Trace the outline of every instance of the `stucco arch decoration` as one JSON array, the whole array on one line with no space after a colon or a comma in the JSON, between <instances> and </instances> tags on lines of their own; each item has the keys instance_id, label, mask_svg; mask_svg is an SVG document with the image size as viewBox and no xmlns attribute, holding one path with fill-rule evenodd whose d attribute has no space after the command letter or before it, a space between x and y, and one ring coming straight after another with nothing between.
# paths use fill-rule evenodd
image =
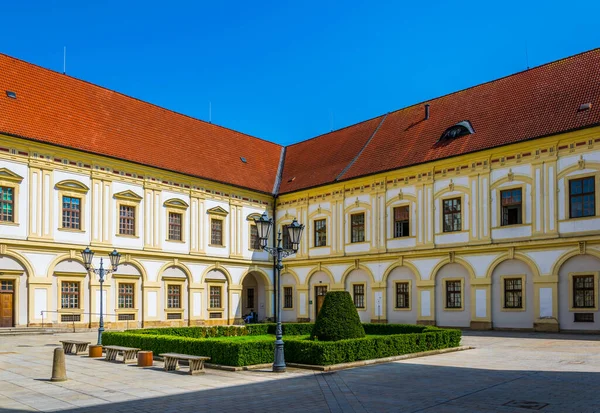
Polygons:
<instances>
[{"instance_id":1,"label":"stucco arch decoration","mask_svg":"<svg viewBox=\"0 0 600 413\"><path fill-rule=\"evenodd\" d=\"M370 282L374 284L376 282L372 273L370 269L367 267L363 265L352 265L345 270L342 276L340 283L343 285L345 285L346 280L350 273L355 270L363 270L369 277Z\"/></svg>"},{"instance_id":2,"label":"stucco arch decoration","mask_svg":"<svg viewBox=\"0 0 600 413\"><path fill-rule=\"evenodd\" d=\"M304 285L305 289L309 287L310 281L313 275L318 272L324 272L330 279L331 284L334 285L335 283L335 279L331 271L324 267L319 268L319 267L312 269L307 275L306 280L306 281Z\"/></svg>"},{"instance_id":3,"label":"stucco arch decoration","mask_svg":"<svg viewBox=\"0 0 600 413\"><path fill-rule=\"evenodd\" d=\"M204 284L205 282L206 277L208 273L214 270L223 273L227 281L227 284L230 285L232 284L232 278L230 273L223 267L219 265L213 265L204 270L202 274L200 281L201 284Z\"/></svg>"},{"instance_id":4,"label":"stucco arch decoration","mask_svg":"<svg viewBox=\"0 0 600 413\"><path fill-rule=\"evenodd\" d=\"M3 256L13 259L25 269L26 276L27 278L31 277L35 277L35 273L33 272L33 268L27 258L16 252L8 250L0 253L0 257Z\"/></svg>"},{"instance_id":5,"label":"stucco arch decoration","mask_svg":"<svg viewBox=\"0 0 600 413\"><path fill-rule=\"evenodd\" d=\"M349 213L353 210L358 209L363 209L367 211L371 211L372 207L371 204L364 202L359 201L358 203L354 202L346 207L345 206L344 213L347 214Z\"/></svg>"},{"instance_id":6,"label":"stucco arch decoration","mask_svg":"<svg viewBox=\"0 0 600 413\"><path fill-rule=\"evenodd\" d=\"M447 193L455 192L459 192L469 196L471 195L469 188L465 186L461 185L457 185L453 183L450 183L449 186L443 188L434 193L434 200L442 196ZM452 188L449 187L452 186Z\"/></svg>"},{"instance_id":7,"label":"stucco arch decoration","mask_svg":"<svg viewBox=\"0 0 600 413\"><path fill-rule=\"evenodd\" d=\"M85 265L82 257L78 254L72 254L68 253L64 254L58 256L52 261L48 267L48 271L47 276L49 278L53 276L55 269L57 265L64 261L74 261L80 263L84 268L83 272L88 273L85 269ZM106 258L108 261L108 256Z\"/></svg>"},{"instance_id":8,"label":"stucco arch decoration","mask_svg":"<svg viewBox=\"0 0 600 413\"><path fill-rule=\"evenodd\" d=\"M281 276L283 276L287 274L289 274L294 278L296 285L297 286L301 286L302 284L296 272L293 270L289 268L284 266L284 268L285 269L281 270Z\"/></svg>"},{"instance_id":9,"label":"stucco arch decoration","mask_svg":"<svg viewBox=\"0 0 600 413\"><path fill-rule=\"evenodd\" d=\"M583 162L583 169L579 162L566 168L559 172L556 177L557 181L564 178L571 173L576 171L585 170L591 170L600 171L600 163L581 159Z\"/></svg>"},{"instance_id":10,"label":"stucco arch decoration","mask_svg":"<svg viewBox=\"0 0 600 413\"><path fill-rule=\"evenodd\" d=\"M186 276L189 285L193 282L193 278L190 270L184 264L177 262L173 261L165 263L159 270L158 273L158 280L162 279L164 271L172 267L178 268L182 270Z\"/></svg>"},{"instance_id":11,"label":"stucco arch decoration","mask_svg":"<svg viewBox=\"0 0 600 413\"><path fill-rule=\"evenodd\" d=\"M382 284L386 284L389 276L394 269L402 267L407 267L412 271L415 276L416 280L421 280L421 276L420 273L415 265L408 261L402 260L403 261L398 261L391 264L384 272L382 278Z\"/></svg>"},{"instance_id":12,"label":"stucco arch decoration","mask_svg":"<svg viewBox=\"0 0 600 413\"><path fill-rule=\"evenodd\" d=\"M520 174L514 174L510 177L502 177L497 180L490 186L490 190L496 189L502 185L506 183L511 182L517 184L522 182L529 185L533 185L533 179L528 176Z\"/></svg>"},{"instance_id":13,"label":"stucco arch decoration","mask_svg":"<svg viewBox=\"0 0 600 413\"><path fill-rule=\"evenodd\" d=\"M243 283L245 279L248 275L252 273L256 273L260 274L261 277L265 283L266 286L272 286L272 283L269 277L269 276L263 269L259 268L251 268L246 271L243 274L240 279L239 285L243 285Z\"/></svg>"},{"instance_id":14,"label":"stucco arch decoration","mask_svg":"<svg viewBox=\"0 0 600 413\"><path fill-rule=\"evenodd\" d=\"M559 270L566 261L576 256L583 255L589 255L600 259L600 252L592 249L587 249L583 252L579 249L573 249L563 254L555 263L552 268L551 275L558 275Z\"/></svg>"},{"instance_id":15,"label":"stucco arch decoration","mask_svg":"<svg viewBox=\"0 0 600 413\"><path fill-rule=\"evenodd\" d=\"M131 265L137 269L141 275L142 281L143 283L147 281L147 273L145 268L142 263L132 258L130 258L120 262L122 263L120 264L126 264ZM161 274L162 272L162 267L161 269Z\"/></svg>"},{"instance_id":16,"label":"stucco arch decoration","mask_svg":"<svg viewBox=\"0 0 600 413\"><path fill-rule=\"evenodd\" d=\"M313 219L312 218L320 215L324 215L328 217L332 217L332 212L328 209L322 208L320 207L318 208L310 214L308 216L309 219Z\"/></svg>"},{"instance_id":17,"label":"stucco arch decoration","mask_svg":"<svg viewBox=\"0 0 600 413\"><path fill-rule=\"evenodd\" d=\"M471 280L475 280L475 273L472 267L468 262L464 260L459 257L455 257L451 259L447 257L438 263L432 270L432 275L431 280L435 280L440 271L446 264L450 264L454 263L462 265L467 271Z\"/></svg>"},{"instance_id":18,"label":"stucco arch decoration","mask_svg":"<svg viewBox=\"0 0 600 413\"><path fill-rule=\"evenodd\" d=\"M525 263L529 267L533 274L534 278L540 277L540 272L538 267L536 263L529 257L523 254L519 253L515 253L512 257L507 253L505 253L495 259L489 266L486 273L485 278L491 278L494 271L502 262L513 259L521 261Z\"/></svg>"}]
</instances>

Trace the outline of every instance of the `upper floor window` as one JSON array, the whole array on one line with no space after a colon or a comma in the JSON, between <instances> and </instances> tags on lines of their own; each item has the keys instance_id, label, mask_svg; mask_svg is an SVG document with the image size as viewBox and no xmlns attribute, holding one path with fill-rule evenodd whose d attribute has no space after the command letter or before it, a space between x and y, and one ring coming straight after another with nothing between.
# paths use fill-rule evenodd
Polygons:
<instances>
[{"instance_id":1,"label":"upper floor window","mask_svg":"<svg viewBox=\"0 0 600 413\"><path fill-rule=\"evenodd\" d=\"M501 198L502 216L501 225L504 226L509 225L522 224L522 191L519 187L518 189L505 190L500 192Z\"/></svg>"},{"instance_id":2,"label":"upper floor window","mask_svg":"<svg viewBox=\"0 0 600 413\"><path fill-rule=\"evenodd\" d=\"M569 180L570 218L593 216L595 215L595 177L587 177L585 178Z\"/></svg>"},{"instance_id":3,"label":"upper floor window","mask_svg":"<svg viewBox=\"0 0 600 413\"><path fill-rule=\"evenodd\" d=\"M282 244L282 248L286 249L290 249L293 247L292 246L289 234L288 225L282 225L281 232Z\"/></svg>"},{"instance_id":4,"label":"upper floor window","mask_svg":"<svg viewBox=\"0 0 600 413\"><path fill-rule=\"evenodd\" d=\"M326 219L320 219L314 221L314 243L315 247L319 247L326 246L327 238Z\"/></svg>"},{"instance_id":5,"label":"upper floor window","mask_svg":"<svg viewBox=\"0 0 600 413\"><path fill-rule=\"evenodd\" d=\"M593 275L584 275L580 276L573 276L573 308L595 308L595 296L594 298L595 290L595 284Z\"/></svg>"},{"instance_id":6,"label":"upper floor window","mask_svg":"<svg viewBox=\"0 0 600 413\"><path fill-rule=\"evenodd\" d=\"M353 285L353 298L354 304L356 308L365 308L365 285L363 284L357 284Z\"/></svg>"},{"instance_id":7,"label":"upper floor window","mask_svg":"<svg viewBox=\"0 0 600 413\"><path fill-rule=\"evenodd\" d=\"M461 217L461 198L455 198L443 200L443 232L453 232L462 230Z\"/></svg>"},{"instance_id":8,"label":"upper floor window","mask_svg":"<svg viewBox=\"0 0 600 413\"><path fill-rule=\"evenodd\" d=\"M223 246L223 220L219 219L213 219L215 218L211 219L211 245Z\"/></svg>"},{"instance_id":9,"label":"upper floor window","mask_svg":"<svg viewBox=\"0 0 600 413\"><path fill-rule=\"evenodd\" d=\"M360 242L364 242L365 238L365 213L360 213L356 214L351 214L351 242L353 243Z\"/></svg>"},{"instance_id":10,"label":"upper floor window","mask_svg":"<svg viewBox=\"0 0 600 413\"><path fill-rule=\"evenodd\" d=\"M63 196L62 199L63 210L62 213L62 227L72 229L81 229L80 213L81 209L81 199L79 198L68 196Z\"/></svg>"},{"instance_id":11,"label":"upper floor window","mask_svg":"<svg viewBox=\"0 0 600 413\"><path fill-rule=\"evenodd\" d=\"M0 222L14 222L14 189L11 187L0 186Z\"/></svg>"},{"instance_id":12,"label":"upper floor window","mask_svg":"<svg viewBox=\"0 0 600 413\"><path fill-rule=\"evenodd\" d=\"M461 308L462 306L461 284L461 280L450 280L445 282L446 292L446 308L452 309L453 308Z\"/></svg>"},{"instance_id":13,"label":"upper floor window","mask_svg":"<svg viewBox=\"0 0 600 413\"><path fill-rule=\"evenodd\" d=\"M119 234L126 235L135 235L135 211L136 207L128 205L119 205Z\"/></svg>"},{"instance_id":14,"label":"upper floor window","mask_svg":"<svg viewBox=\"0 0 600 413\"><path fill-rule=\"evenodd\" d=\"M250 249L257 250L262 250L260 240L258 233L258 230L256 225L252 224L251 226L250 224Z\"/></svg>"},{"instance_id":15,"label":"upper floor window","mask_svg":"<svg viewBox=\"0 0 600 413\"><path fill-rule=\"evenodd\" d=\"M180 213L169 212L168 216L169 220L169 226L168 230L169 234L169 240L182 241L182 214Z\"/></svg>"},{"instance_id":16,"label":"upper floor window","mask_svg":"<svg viewBox=\"0 0 600 413\"><path fill-rule=\"evenodd\" d=\"M393 208L394 220L394 238L405 237L409 237L409 206L402 206Z\"/></svg>"}]
</instances>

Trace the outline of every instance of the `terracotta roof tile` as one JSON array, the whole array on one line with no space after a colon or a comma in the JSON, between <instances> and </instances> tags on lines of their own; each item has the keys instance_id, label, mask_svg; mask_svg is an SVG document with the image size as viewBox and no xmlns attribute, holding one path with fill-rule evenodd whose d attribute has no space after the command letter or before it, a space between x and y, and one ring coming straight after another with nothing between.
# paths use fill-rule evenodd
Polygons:
<instances>
[{"instance_id":1,"label":"terracotta roof tile","mask_svg":"<svg viewBox=\"0 0 600 413\"><path fill-rule=\"evenodd\" d=\"M272 192L282 146L167 110L104 88L0 54L0 132L108 156L268 193ZM17 98L12 100L5 95L8 90L16 92ZM246 157L247 163L241 162L240 157Z\"/></svg>"}]
</instances>

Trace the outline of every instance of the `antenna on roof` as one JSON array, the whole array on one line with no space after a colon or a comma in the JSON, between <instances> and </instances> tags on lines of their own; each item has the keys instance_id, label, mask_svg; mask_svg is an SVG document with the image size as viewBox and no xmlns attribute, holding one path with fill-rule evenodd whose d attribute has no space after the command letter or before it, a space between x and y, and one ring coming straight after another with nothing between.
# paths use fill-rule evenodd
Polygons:
<instances>
[{"instance_id":1,"label":"antenna on roof","mask_svg":"<svg viewBox=\"0 0 600 413\"><path fill-rule=\"evenodd\" d=\"M209 101L209 123L212 123L212 103L213 102Z\"/></svg>"},{"instance_id":2,"label":"antenna on roof","mask_svg":"<svg viewBox=\"0 0 600 413\"><path fill-rule=\"evenodd\" d=\"M66 74L66 46L64 46L63 64L63 74Z\"/></svg>"}]
</instances>

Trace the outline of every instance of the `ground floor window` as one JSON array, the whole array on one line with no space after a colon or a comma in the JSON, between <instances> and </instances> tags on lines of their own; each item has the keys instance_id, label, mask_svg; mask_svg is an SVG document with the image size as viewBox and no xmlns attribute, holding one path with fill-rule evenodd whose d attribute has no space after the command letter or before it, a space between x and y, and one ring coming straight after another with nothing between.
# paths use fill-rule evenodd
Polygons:
<instances>
[{"instance_id":1,"label":"ground floor window","mask_svg":"<svg viewBox=\"0 0 600 413\"><path fill-rule=\"evenodd\" d=\"M289 309L293 308L293 288L291 287L284 287L284 299L283 308Z\"/></svg>"},{"instance_id":2,"label":"ground floor window","mask_svg":"<svg viewBox=\"0 0 600 413\"><path fill-rule=\"evenodd\" d=\"M134 308L134 283L119 283L118 294L118 308Z\"/></svg>"},{"instance_id":3,"label":"ground floor window","mask_svg":"<svg viewBox=\"0 0 600 413\"><path fill-rule=\"evenodd\" d=\"M396 285L396 308L410 308L409 301L409 282L397 282Z\"/></svg>"},{"instance_id":4,"label":"ground floor window","mask_svg":"<svg viewBox=\"0 0 600 413\"><path fill-rule=\"evenodd\" d=\"M80 282L69 282L63 281L61 284L61 308L66 309L78 309L79 307Z\"/></svg>"},{"instance_id":5,"label":"ground floor window","mask_svg":"<svg viewBox=\"0 0 600 413\"><path fill-rule=\"evenodd\" d=\"M595 306L594 275L581 275L579 276L573 276L573 308L594 308Z\"/></svg>"},{"instance_id":6,"label":"ground floor window","mask_svg":"<svg viewBox=\"0 0 600 413\"><path fill-rule=\"evenodd\" d=\"M221 308L221 287L219 286L210 286L210 308Z\"/></svg>"},{"instance_id":7,"label":"ground floor window","mask_svg":"<svg viewBox=\"0 0 600 413\"><path fill-rule=\"evenodd\" d=\"M181 285L169 284L167 287L167 308L181 308Z\"/></svg>"},{"instance_id":8,"label":"ground floor window","mask_svg":"<svg viewBox=\"0 0 600 413\"><path fill-rule=\"evenodd\" d=\"M13 285L13 281L9 280L1 280L0 283L0 291L10 292L13 291L14 286Z\"/></svg>"},{"instance_id":9,"label":"ground floor window","mask_svg":"<svg viewBox=\"0 0 600 413\"><path fill-rule=\"evenodd\" d=\"M353 285L353 296L354 304L356 308L365 308L365 285L363 284L357 284Z\"/></svg>"},{"instance_id":10,"label":"ground floor window","mask_svg":"<svg viewBox=\"0 0 600 413\"><path fill-rule=\"evenodd\" d=\"M460 308L462 307L461 280L447 280L446 283L446 308L453 309Z\"/></svg>"},{"instance_id":11,"label":"ground floor window","mask_svg":"<svg viewBox=\"0 0 600 413\"><path fill-rule=\"evenodd\" d=\"M247 308L254 308L255 304L254 299L254 288L248 288L247 291Z\"/></svg>"},{"instance_id":12,"label":"ground floor window","mask_svg":"<svg viewBox=\"0 0 600 413\"><path fill-rule=\"evenodd\" d=\"M523 286L521 278L504 278L504 308L511 309L519 309L523 308L522 295Z\"/></svg>"}]
</instances>

